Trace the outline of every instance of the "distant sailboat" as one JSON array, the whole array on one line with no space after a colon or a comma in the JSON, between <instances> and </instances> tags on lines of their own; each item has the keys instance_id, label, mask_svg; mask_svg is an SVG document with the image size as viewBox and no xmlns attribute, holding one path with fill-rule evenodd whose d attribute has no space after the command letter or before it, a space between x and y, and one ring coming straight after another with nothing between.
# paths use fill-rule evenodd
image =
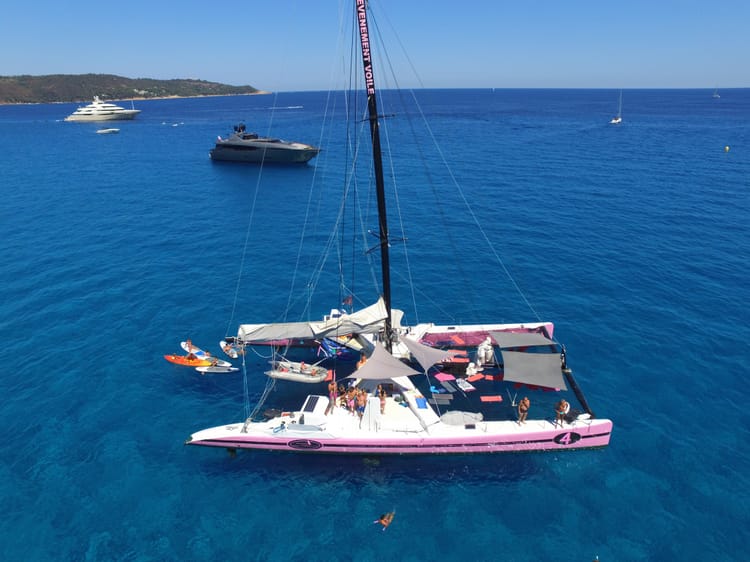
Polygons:
<instances>
[{"instance_id":1,"label":"distant sailboat","mask_svg":"<svg viewBox=\"0 0 750 562\"><path fill-rule=\"evenodd\" d=\"M610 122L610 124L620 124L622 121L622 90L620 90L619 99L618 113L617 113L616 117L612 118Z\"/></svg>"},{"instance_id":2,"label":"distant sailboat","mask_svg":"<svg viewBox=\"0 0 750 562\"><path fill-rule=\"evenodd\" d=\"M716 88L712 96L715 99L719 99L720 97L719 93L718 92L718 88Z\"/></svg>"}]
</instances>

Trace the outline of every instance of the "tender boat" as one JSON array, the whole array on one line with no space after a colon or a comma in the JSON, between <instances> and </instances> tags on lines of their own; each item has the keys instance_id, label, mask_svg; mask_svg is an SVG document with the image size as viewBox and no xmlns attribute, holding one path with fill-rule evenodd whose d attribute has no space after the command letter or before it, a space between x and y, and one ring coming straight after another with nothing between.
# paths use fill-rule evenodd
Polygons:
<instances>
[{"instance_id":1,"label":"tender boat","mask_svg":"<svg viewBox=\"0 0 750 562\"><path fill-rule=\"evenodd\" d=\"M329 371L324 367L317 365L308 365L303 362L296 362L283 359L272 362L272 369L265 373L272 378L304 383L316 383L323 382L329 376Z\"/></svg>"},{"instance_id":2,"label":"tender boat","mask_svg":"<svg viewBox=\"0 0 750 562\"><path fill-rule=\"evenodd\" d=\"M244 123L234 126L234 132L226 139L218 138L215 146L209 153L211 159L217 161L226 161L250 163L277 163L281 164L296 163L306 163L319 153L320 149L307 144L266 137L262 137L255 133L247 132Z\"/></svg>"},{"instance_id":3,"label":"tender boat","mask_svg":"<svg viewBox=\"0 0 750 562\"><path fill-rule=\"evenodd\" d=\"M72 114L64 119L65 121L80 122L89 122L119 120L131 120L142 111L134 109L126 109L109 102L102 102L98 96L94 96L94 101L90 104L79 108Z\"/></svg>"},{"instance_id":4,"label":"tender boat","mask_svg":"<svg viewBox=\"0 0 750 562\"><path fill-rule=\"evenodd\" d=\"M97 134L115 134L119 133L120 129L118 128L104 128L96 131Z\"/></svg>"}]
</instances>

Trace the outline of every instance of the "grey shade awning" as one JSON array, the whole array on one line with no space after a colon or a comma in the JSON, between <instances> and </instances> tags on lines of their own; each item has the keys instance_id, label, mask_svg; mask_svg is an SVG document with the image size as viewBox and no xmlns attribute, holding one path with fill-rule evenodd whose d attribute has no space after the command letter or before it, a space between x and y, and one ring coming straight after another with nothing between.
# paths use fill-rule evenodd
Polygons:
<instances>
[{"instance_id":1,"label":"grey shade awning","mask_svg":"<svg viewBox=\"0 0 750 562\"><path fill-rule=\"evenodd\" d=\"M252 324L243 324L239 326L238 335L239 340L247 344L289 340L311 340L350 334L363 334L376 333L382 330L387 313L382 297L376 303L359 311L348 314L344 313L326 320L316 321L270 323ZM392 325L398 327L404 312L395 309L391 311Z\"/></svg>"},{"instance_id":2,"label":"grey shade awning","mask_svg":"<svg viewBox=\"0 0 750 562\"><path fill-rule=\"evenodd\" d=\"M529 353L503 350L502 354L504 366L504 380L563 390L567 390L561 367L561 358L559 353Z\"/></svg>"},{"instance_id":3,"label":"grey shade awning","mask_svg":"<svg viewBox=\"0 0 750 562\"><path fill-rule=\"evenodd\" d=\"M396 377L413 375L420 373L389 354L381 344L377 344L372 354L367 360L364 365L345 378L355 378L373 380L384 379L388 379Z\"/></svg>"},{"instance_id":4,"label":"grey shade awning","mask_svg":"<svg viewBox=\"0 0 750 562\"><path fill-rule=\"evenodd\" d=\"M554 341L549 339L541 334L530 332L489 332L495 343L495 344L502 348L546 345L557 345Z\"/></svg>"},{"instance_id":5,"label":"grey shade awning","mask_svg":"<svg viewBox=\"0 0 750 562\"><path fill-rule=\"evenodd\" d=\"M266 342L289 339L312 339L316 336L311 327L309 322L290 322L286 323L279 323L248 325L241 325L238 334L238 338L245 343L258 342Z\"/></svg>"},{"instance_id":6,"label":"grey shade awning","mask_svg":"<svg viewBox=\"0 0 750 562\"><path fill-rule=\"evenodd\" d=\"M403 337L398 340L404 344L412 355L422 367L425 371L437 363L443 362L447 359L454 357L457 353L430 347L410 339Z\"/></svg>"}]
</instances>

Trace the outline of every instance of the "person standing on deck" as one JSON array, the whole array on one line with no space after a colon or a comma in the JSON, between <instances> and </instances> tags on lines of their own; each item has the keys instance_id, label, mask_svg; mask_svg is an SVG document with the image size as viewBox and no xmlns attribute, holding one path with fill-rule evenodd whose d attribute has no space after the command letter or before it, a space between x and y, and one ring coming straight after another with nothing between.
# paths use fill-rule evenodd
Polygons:
<instances>
[{"instance_id":1,"label":"person standing on deck","mask_svg":"<svg viewBox=\"0 0 750 562\"><path fill-rule=\"evenodd\" d=\"M335 408L337 395L337 388L336 381L332 380L328 385L329 403L326 409L325 414L326 415L333 412Z\"/></svg>"},{"instance_id":2,"label":"person standing on deck","mask_svg":"<svg viewBox=\"0 0 750 562\"><path fill-rule=\"evenodd\" d=\"M528 397L524 397L518 404L518 421L519 425L521 424L525 424L529 409L530 405L530 401Z\"/></svg>"},{"instance_id":3,"label":"person standing on deck","mask_svg":"<svg viewBox=\"0 0 750 562\"><path fill-rule=\"evenodd\" d=\"M367 395L366 390L360 389L357 394L356 401L357 407L357 411L360 421L363 417L365 409L367 400Z\"/></svg>"}]
</instances>

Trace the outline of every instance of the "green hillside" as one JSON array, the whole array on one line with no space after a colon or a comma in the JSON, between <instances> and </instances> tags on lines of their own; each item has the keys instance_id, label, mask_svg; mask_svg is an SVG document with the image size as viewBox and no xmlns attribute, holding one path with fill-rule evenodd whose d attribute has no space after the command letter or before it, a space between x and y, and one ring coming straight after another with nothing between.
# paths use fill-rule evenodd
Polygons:
<instances>
[{"instance_id":1,"label":"green hillside","mask_svg":"<svg viewBox=\"0 0 750 562\"><path fill-rule=\"evenodd\" d=\"M234 86L194 79L181 79L161 80L141 78L136 79L104 74L83 74L85 75L0 76L0 103L10 104L30 103L79 102L92 100L95 95L111 100L137 98L186 97L217 95L235 95L257 93L257 89L251 86Z\"/></svg>"}]
</instances>

